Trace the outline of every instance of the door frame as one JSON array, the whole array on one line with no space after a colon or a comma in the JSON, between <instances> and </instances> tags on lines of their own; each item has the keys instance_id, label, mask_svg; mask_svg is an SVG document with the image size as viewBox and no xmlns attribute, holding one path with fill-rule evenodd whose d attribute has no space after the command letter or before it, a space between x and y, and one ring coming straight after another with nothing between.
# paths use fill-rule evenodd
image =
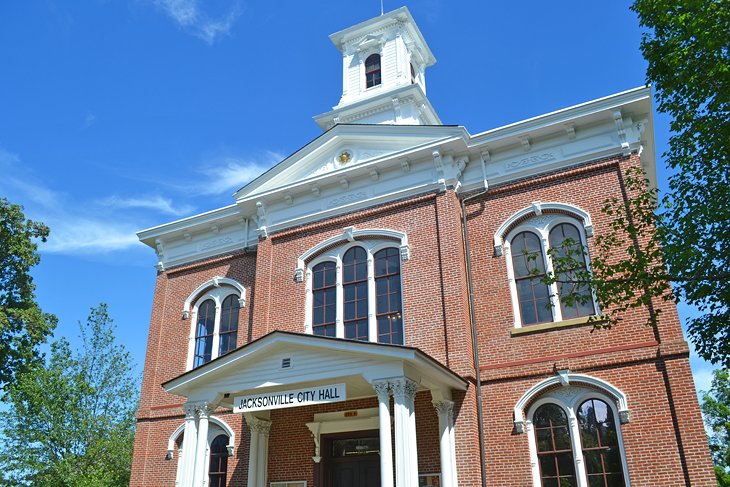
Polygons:
<instances>
[{"instance_id":1,"label":"door frame","mask_svg":"<svg viewBox=\"0 0 730 487\"><path fill-rule=\"evenodd\" d=\"M325 434L321 436L321 454L322 458L315 471L315 486L320 487L331 487L330 482L330 478L327 474L327 470L332 463L332 458L331 453L333 440L342 439L373 438L371 437L379 438L380 434L378 429L366 430L344 432ZM380 452L376 455L380 460Z\"/></svg>"}]
</instances>

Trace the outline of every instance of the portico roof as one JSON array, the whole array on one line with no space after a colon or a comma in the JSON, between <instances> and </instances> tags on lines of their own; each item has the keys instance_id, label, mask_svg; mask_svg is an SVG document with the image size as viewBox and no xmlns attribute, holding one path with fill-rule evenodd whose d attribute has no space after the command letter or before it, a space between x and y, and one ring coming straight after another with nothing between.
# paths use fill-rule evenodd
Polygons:
<instances>
[{"instance_id":1,"label":"portico roof","mask_svg":"<svg viewBox=\"0 0 730 487\"><path fill-rule=\"evenodd\" d=\"M371 382L375 380L406 376L420 384L421 389L438 390L447 395L453 390L467 390L467 381L424 352L413 347L316 336L282 331L274 331L206 364L185 373L162 384L165 391L194 400L213 401L223 406L232 405L234 395L245 392L274 392L294 386L313 386L337 381L347 383L347 399L374 395Z\"/></svg>"}]
</instances>

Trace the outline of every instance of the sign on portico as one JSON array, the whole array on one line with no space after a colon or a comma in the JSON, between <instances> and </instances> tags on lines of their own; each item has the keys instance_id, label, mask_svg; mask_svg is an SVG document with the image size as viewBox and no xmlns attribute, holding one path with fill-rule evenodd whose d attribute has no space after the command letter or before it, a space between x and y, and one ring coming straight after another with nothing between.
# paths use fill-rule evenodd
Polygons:
<instances>
[{"instance_id":1,"label":"sign on portico","mask_svg":"<svg viewBox=\"0 0 730 487\"><path fill-rule=\"evenodd\" d=\"M235 397L233 411L235 413L242 413L258 411L302 406L343 401L347 400L346 393L346 383L335 384L282 391L260 394L239 396Z\"/></svg>"}]
</instances>

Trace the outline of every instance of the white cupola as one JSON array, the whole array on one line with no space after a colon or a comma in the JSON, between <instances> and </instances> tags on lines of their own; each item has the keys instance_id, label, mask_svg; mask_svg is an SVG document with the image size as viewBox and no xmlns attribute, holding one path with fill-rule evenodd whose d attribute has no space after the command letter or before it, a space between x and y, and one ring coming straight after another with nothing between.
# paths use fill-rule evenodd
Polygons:
<instances>
[{"instance_id":1,"label":"white cupola","mask_svg":"<svg viewBox=\"0 0 730 487\"><path fill-rule=\"evenodd\" d=\"M339 123L418 125L442 125L426 96L425 69L435 63L435 59L406 6L395 10L331 35L330 38L343 56L343 90L341 100L331 111L314 117L316 122L326 130Z\"/></svg>"}]
</instances>

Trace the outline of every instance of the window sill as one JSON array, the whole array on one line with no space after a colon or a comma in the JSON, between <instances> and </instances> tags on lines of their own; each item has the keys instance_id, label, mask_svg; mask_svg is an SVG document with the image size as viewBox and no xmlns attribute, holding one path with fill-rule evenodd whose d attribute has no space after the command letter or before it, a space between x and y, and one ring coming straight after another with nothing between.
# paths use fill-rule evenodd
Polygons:
<instances>
[{"instance_id":1,"label":"window sill","mask_svg":"<svg viewBox=\"0 0 730 487\"><path fill-rule=\"evenodd\" d=\"M552 331L552 330L576 327L588 325L593 325L599 323L603 323L606 321L595 316L590 316L588 317L581 317L557 322L553 322L531 325L527 325L523 327L515 327L510 330L510 335L514 337L527 334Z\"/></svg>"}]
</instances>

